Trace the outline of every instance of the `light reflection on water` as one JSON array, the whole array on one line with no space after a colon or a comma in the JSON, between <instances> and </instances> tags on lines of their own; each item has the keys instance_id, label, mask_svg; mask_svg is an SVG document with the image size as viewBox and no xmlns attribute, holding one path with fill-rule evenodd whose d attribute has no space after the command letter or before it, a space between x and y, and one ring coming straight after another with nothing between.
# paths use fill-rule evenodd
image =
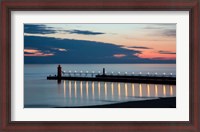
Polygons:
<instances>
[{"instance_id":1,"label":"light reflection on water","mask_svg":"<svg viewBox=\"0 0 200 132\"><path fill-rule=\"evenodd\" d=\"M143 99L159 97L174 97L176 94L176 86L174 85L170 85L150 84L146 84L130 83L110 82L106 82L86 81L68 81L66 80L62 83L57 85L61 85L57 88L63 87L63 91L58 89L59 93L63 92L63 96L66 101L72 100L73 102L77 102L77 104L81 104L79 103L84 100L89 101L103 100L118 101L126 101L136 99ZM73 105L77 105L75 104L70 104ZM69 91L68 93L66 92Z\"/></svg>"},{"instance_id":2,"label":"light reflection on water","mask_svg":"<svg viewBox=\"0 0 200 132\"><path fill-rule=\"evenodd\" d=\"M56 80L47 80L46 77L51 74L53 75L57 74L57 64L38 64L30 65L24 64L24 102L25 106L31 106L36 108L39 106L43 107L68 106L98 105L105 104L114 103L147 99L155 98L160 97L176 97L176 85L145 84L131 83L109 82L73 81L63 81L58 85ZM126 72L130 73L135 72L135 74L141 72L145 74L149 72L152 74L159 73L157 74L168 73L173 73L173 75L176 75L176 64L61 64L64 71L89 71L89 72L94 71L96 72L101 71L102 73L102 68L105 68L108 73L112 71L117 74L120 70L121 75Z\"/></svg>"}]
</instances>

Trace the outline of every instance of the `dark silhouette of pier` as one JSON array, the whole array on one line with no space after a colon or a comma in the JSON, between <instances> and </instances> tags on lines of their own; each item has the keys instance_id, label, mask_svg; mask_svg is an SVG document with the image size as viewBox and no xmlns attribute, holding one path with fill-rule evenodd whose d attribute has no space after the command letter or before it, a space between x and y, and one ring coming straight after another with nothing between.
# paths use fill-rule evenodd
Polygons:
<instances>
[{"instance_id":1,"label":"dark silhouette of pier","mask_svg":"<svg viewBox=\"0 0 200 132\"><path fill-rule=\"evenodd\" d=\"M85 73L79 72L79 73L75 71L74 73L68 72L69 73L64 73L66 72L62 71L62 68L59 64L57 70L57 75L53 76L47 76L47 80L57 80L59 84L60 82L61 84L61 80L69 80L86 81L96 81L113 82L122 82L139 83L157 84L169 84L176 85L176 77L172 76L166 75L165 74L161 76L155 75L140 75L142 74L137 75L131 74L133 75L127 75L127 73L123 75L119 74L107 74L105 70L105 68L103 68L103 70L102 75L100 72L95 74L94 72L90 73L88 71ZM61 75L63 74L64 76ZM66 74L68 75L65 75Z\"/></svg>"}]
</instances>

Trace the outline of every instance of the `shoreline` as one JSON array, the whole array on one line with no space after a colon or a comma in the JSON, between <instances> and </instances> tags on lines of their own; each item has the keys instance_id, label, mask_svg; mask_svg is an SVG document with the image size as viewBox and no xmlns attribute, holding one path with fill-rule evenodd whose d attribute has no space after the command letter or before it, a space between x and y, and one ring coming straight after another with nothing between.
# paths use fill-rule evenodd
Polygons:
<instances>
[{"instance_id":1,"label":"shoreline","mask_svg":"<svg viewBox=\"0 0 200 132\"><path fill-rule=\"evenodd\" d=\"M111 104L100 105L86 106L82 106L66 107L53 107L56 108L176 108L176 97L161 97L161 98L149 100L135 101L131 101L119 103Z\"/></svg>"}]
</instances>

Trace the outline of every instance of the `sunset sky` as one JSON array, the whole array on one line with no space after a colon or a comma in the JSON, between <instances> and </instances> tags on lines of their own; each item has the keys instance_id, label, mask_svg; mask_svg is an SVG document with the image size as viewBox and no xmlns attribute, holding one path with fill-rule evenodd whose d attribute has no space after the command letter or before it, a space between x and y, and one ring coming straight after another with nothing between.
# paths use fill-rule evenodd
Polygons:
<instances>
[{"instance_id":1,"label":"sunset sky","mask_svg":"<svg viewBox=\"0 0 200 132\"><path fill-rule=\"evenodd\" d=\"M176 63L176 24L24 24L24 49L25 63L91 63Z\"/></svg>"}]
</instances>

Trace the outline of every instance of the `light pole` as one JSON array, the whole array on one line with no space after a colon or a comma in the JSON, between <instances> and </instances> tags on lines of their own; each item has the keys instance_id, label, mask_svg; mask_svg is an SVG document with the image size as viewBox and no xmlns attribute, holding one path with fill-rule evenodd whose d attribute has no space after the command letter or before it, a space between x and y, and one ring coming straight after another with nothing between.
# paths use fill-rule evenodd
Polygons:
<instances>
[{"instance_id":1,"label":"light pole","mask_svg":"<svg viewBox=\"0 0 200 132\"><path fill-rule=\"evenodd\" d=\"M71 71L69 71L69 75L71 78Z\"/></svg>"},{"instance_id":2,"label":"light pole","mask_svg":"<svg viewBox=\"0 0 200 132\"><path fill-rule=\"evenodd\" d=\"M92 71L92 78L94 74L94 71Z\"/></svg>"},{"instance_id":3,"label":"light pole","mask_svg":"<svg viewBox=\"0 0 200 132\"><path fill-rule=\"evenodd\" d=\"M150 73L148 71L147 75L148 73L148 77Z\"/></svg>"},{"instance_id":4,"label":"light pole","mask_svg":"<svg viewBox=\"0 0 200 132\"><path fill-rule=\"evenodd\" d=\"M82 71L80 71L80 77L82 75Z\"/></svg>"},{"instance_id":5,"label":"light pole","mask_svg":"<svg viewBox=\"0 0 200 132\"><path fill-rule=\"evenodd\" d=\"M127 76L127 72L125 72L125 76Z\"/></svg>"},{"instance_id":6,"label":"light pole","mask_svg":"<svg viewBox=\"0 0 200 132\"><path fill-rule=\"evenodd\" d=\"M132 72L132 75L134 75L134 72Z\"/></svg>"},{"instance_id":7,"label":"light pole","mask_svg":"<svg viewBox=\"0 0 200 132\"><path fill-rule=\"evenodd\" d=\"M138 73L140 74L141 77L142 72Z\"/></svg>"},{"instance_id":8,"label":"light pole","mask_svg":"<svg viewBox=\"0 0 200 132\"><path fill-rule=\"evenodd\" d=\"M88 72L87 70L86 73L86 77L88 73Z\"/></svg>"}]
</instances>

